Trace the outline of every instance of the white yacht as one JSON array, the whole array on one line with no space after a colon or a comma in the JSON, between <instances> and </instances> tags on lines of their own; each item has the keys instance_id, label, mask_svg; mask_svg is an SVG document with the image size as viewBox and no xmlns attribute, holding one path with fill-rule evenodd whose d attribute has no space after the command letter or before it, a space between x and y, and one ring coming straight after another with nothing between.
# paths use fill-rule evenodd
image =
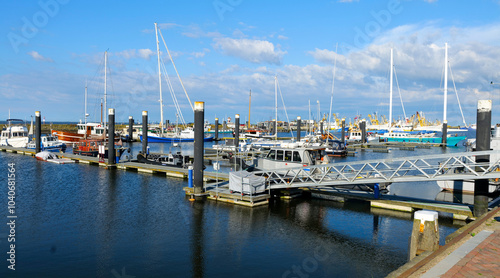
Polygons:
<instances>
[{"instance_id":1,"label":"white yacht","mask_svg":"<svg viewBox=\"0 0 500 278\"><path fill-rule=\"evenodd\" d=\"M18 148L25 148L29 141L28 131L27 126L23 125L24 121L16 119L7 119L8 125L2 129L0 137L0 146L10 146Z\"/></svg>"}]
</instances>

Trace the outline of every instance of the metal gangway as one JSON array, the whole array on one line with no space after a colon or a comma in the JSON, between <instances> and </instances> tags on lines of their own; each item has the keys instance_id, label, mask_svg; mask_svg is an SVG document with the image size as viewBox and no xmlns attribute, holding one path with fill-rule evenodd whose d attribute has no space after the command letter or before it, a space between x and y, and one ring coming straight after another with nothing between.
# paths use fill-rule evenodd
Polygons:
<instances>
[{"instance_id":1,"label":"metal gangway","mask_svg":"<svg viewBox=\"0 0 500 278\"><path fill-rule=\"evenodd\" d=\"M325 164L310 166L291 168L276 169L268 171L254 171L255 174L266 177L266 184L269 189L277 189L307 187L331 187L343 185L386 183L449 180L462 180L493 179L500 178L500 160L480 163L476 162L476 156L500 157L500 151L479 151L477 152L466 152L446 154L405 157L380 160L370 160Z\"/></svg>"}]
</instances>

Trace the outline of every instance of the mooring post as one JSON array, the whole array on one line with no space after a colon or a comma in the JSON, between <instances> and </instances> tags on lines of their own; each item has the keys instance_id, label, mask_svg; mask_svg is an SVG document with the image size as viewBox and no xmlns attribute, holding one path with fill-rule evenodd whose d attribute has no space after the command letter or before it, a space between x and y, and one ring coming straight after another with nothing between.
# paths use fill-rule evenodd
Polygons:
<instances>
[{"instance_id":1,"label":"mooring post","mask_svg":"<svg viewBox=\"0 0 500 278\"><path fill-rule=\"evenodd\" d=\"M342 143L345 143L345 118L342 118L341 125L341 139Z\"/></svg>"},{"instance_id":2,"label":"mooring post","mask_svg":"<svg viewBox=\"0 0 500 278\"><path fill-rule=\"evenodd\" d=\"M440 145L444 148L446 148L447 144L447 121L445 120L443 121L442 130L442 145Z\"/></svg>"},{"instance_id":3,"label":"mooring post","mask_svg":"<svg viewBox=\"0 0 500 278\"><path fill-rule=\"evenodd\" d=\"M143 111L142 114L142 154L147 158L148 137L148 111Z\"/></svg>"},{"instance_id":4,"label":"mooring post","mask_svg":"<svg viewBox=\"0 0 500 278\"><path fill-rule=\"evenodd\" d=\"M425 251L436 251L439 247L439 239L438 216L438 212L425 210L421 210L414 213L414 218L412 232L410 239L410 244L409 248L408 259L411 260Z\"/></svg>"},{"instance_id":5,"label":"mooring post","mask_svg":"<svg viewBox=\"0 0 500 278\"><path fill-rule=\"evenodd\" d=\"M215 128L214 139L216 146L218 143L218 130L219 126L218 128L219 125L218 118L215 118Z\"/></svg>"},{"instance_id":6,"label":"mooring post","mask_svg":"<svg viewBox=\"0 0 500 278\"><path fill-rule=\"evenodd\" d=\"M204 141L203 139L204 135L203 125L204 123L204 102L195 102L194 109L194 127L195 125L194 134L194 179L194 194L200 194L204 192L203 183L203 163Z\"/></svg>"},{"instance_id":7,"label":"mooring post","mask_svg":"<svg viewBox=\"0 0 500 278\"><path fill-rule=\"evenodd\" d=\"M491 130L491 118L492 100L478 100L477 117L476 142L476 151L485 151L490 150ZM473 213L476 218L488 212L488 197L489 179L480 179L474 181L474 206ZM480 156L476 156L476 162L479 163L488 164L490 159L488 155L482 155ZM478 167L476 167L476 171L483 171Z\"/></svg>"},{"instance_id":8,"label":"mooring post","mask_svg":"<svg viewBox=\"0 0 500 278\"><path fill-rule=\"evenodd\" d=\"M301 136L301 118L299 115L297 118L297 142L300 142Z\"/></svg>"},{"instance_id":9,"label":"mooring post","mask_svg":"<svg viewBox=\"0 0 500 278\"><path fill-rule=\"evenodd\" d=\"M115 150L114 146L115 128L115 109L111 108L109 109L108 110L108 126L109 124L108 131L108 135L109 133L108 140L108 164L114 165L116 161Z\"/></svg>"},{"instance_id":10,"label":"mooring post","mask_svg":"<svg viewBox=\"0 0 500 278\"><path fill-rule=\"evenodd\" d=\"M366 120L364 119L363 118L360 124L361 126L361 140L363 144L366 143Z\"/></svg>"},{"instance_id":11,"label":"mooring post","mask_svg":"<svg viewBox=\"0 0 500 278\"><path fill-rule=\"evenodd\" d=\"M234 145L238 150L239 142L239 132L240 120L240 116L241 115L237 114L235 116L235 128L234 132L235 136L234 141Z\"/></svg>"},{"instance_id":12,"label":"mooring post","mask_svg":"<svg viewBox=\"0 0 500 278\"><path fill-rule=\"evenodd\" d=\"M36 117L35 124L35 152L38 153L41 151L41 128L41 115L40 111L36 111L35 114L35 119Z\"/></svg>"},{"instance_id":13,"label":"mooring post","mask_svg":"<svg viewBox=\"0 0 500 278\"><path fill-rule=\"evenodd\" d=\"M321 121L320 124L320 132L322 136L324 133L323 125L323 121Z\"/></svg>"},{"instance_id":14,"label":"mooring post","mask_svg":"<svg viewBox=\"0 0 500 278\"><path fill-rule=\"evenodd\" d=\"M133 141L133 130L134 120L132 116L129 116L129 120L128 137L128 141L131 142Z\"/></svg>"},{"instance_id":15,"label":"mooring post","mask_svg":"<svg viewBox=\"0 0 500 278\"><path fill-rule=\"evenodd\" d=\"M223 126L222 127L223 131L227 131L227 124L225 120L223 122Z\"/></svg>"}]
</instances>

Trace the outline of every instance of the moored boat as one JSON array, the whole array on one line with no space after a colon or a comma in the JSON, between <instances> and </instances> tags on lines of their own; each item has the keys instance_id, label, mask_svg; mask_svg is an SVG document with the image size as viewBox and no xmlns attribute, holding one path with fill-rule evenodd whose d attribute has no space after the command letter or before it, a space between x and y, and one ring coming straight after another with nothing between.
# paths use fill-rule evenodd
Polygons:
<instances>
[{"instance_id":1,"label":"moored boat","mask_svg":"<svg viewBox=\"0 0 500 278\"><path fill-rule=\"evenodd\" d=\"M57 137L49 135L50 136L41 136L41 143L42 143L40 148L45 151L49 151L58 152L58 151L65 152L66 148L67 148L66 144L60 141ZM27 144L27 148L30 149L36 149L36 145L35 140L33 140Z\"/></svg>"},{"instance_id":2,"label":"moored boat","mask_svg":"<svg viewBox=\"0 0 500 278\"><path fill-rule=\"evenodd\" d=\"M19 148L25 148L29 141L28 130L26 126L22 124L24 121L17 119L7 119L8 125L2 129L0 136L0 146L9 146Z\"/></svg>"}]
</instances>

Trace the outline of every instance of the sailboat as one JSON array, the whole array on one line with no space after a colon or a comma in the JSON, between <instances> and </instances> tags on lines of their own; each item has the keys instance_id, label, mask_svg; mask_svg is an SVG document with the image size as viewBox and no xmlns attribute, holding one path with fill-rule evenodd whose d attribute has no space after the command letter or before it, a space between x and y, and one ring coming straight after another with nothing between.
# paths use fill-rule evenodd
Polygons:
<instances>
[{"instance_id":1,"label":"sailboat","mask_svg":"<svg viewBox=\"0 0 500 278\"><path fill-rule=\"evenodd\" d=\"M155 23L156 41L158 61L159 90L160 94L160 111L161 119L158 133L154 133L146 131L148 142L155 143L183 142L194 142L194 127L187 127L182 131L176 128L174 132L165 132L163 125L164 124L163 111L162 85L161 70L161 66L158 33L159 32L163 39L163 37L158 29L157 23ZM183 122L182 114L178 103L167 75L166 77L172 96L174 104L176 108L177 114L177 119L181 118ZM167 47L164 40L163 40L168 54L177 73L179 79L190 104L192 109L193 107L178 73L173 60ZM205 135L204 137L204 141L212 141L214 137L213 136ZM140 140L142 141L144 134L140 134ZM197 127L200 128L205 128L203 127Z\"/></svg>"},{"instance_id":2,"label":"sailboat","mask_svg":"<svg viewBox=\"0 0 500 278\"><path fill-rule=\"evenodd\" d=\"M410 142L433 143L442 143L442 137L436 137L434 133L418 134L414 135L402 132L397 132L392 130L392 85L393 63L393 50L391 47L391 67L390 90L390 94L391 98L390 103L389 128L389 132L385 133L379 139L389 142ZM448 58L447 43L445 46L445 76L444 85L444 122L446 122L447 100L447 74ZM446 142L446 146L457 146L459 142L467 138L464 136L448 136Z\"/></svg>"}]
</instances>

